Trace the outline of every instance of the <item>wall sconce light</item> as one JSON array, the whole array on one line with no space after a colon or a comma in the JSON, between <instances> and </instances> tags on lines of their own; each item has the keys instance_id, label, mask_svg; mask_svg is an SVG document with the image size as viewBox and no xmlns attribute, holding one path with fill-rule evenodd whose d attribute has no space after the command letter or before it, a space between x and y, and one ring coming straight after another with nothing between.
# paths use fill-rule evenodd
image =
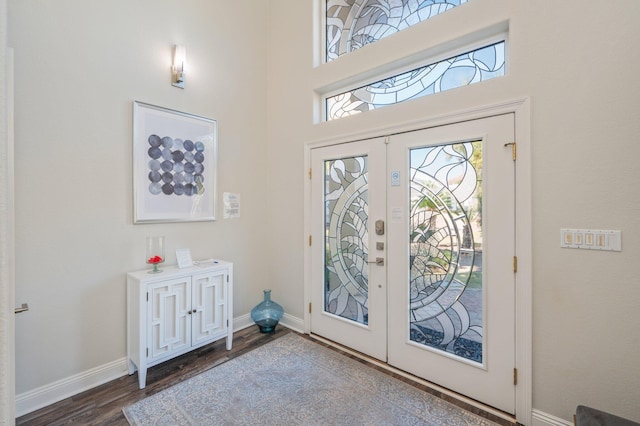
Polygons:
<instances>
[{"instance_id":1,"label":"wall sconce light","mask_svg":"<svg viewBox=\"0 0 640 426\"><path fill-rule=\"evenodd\" d=\"M174 45L173 48L172 80L172 86L178 87L184 89L186 75L185 74L186 50L184 46L180 45Z\"/></svg>"}]
</instances>

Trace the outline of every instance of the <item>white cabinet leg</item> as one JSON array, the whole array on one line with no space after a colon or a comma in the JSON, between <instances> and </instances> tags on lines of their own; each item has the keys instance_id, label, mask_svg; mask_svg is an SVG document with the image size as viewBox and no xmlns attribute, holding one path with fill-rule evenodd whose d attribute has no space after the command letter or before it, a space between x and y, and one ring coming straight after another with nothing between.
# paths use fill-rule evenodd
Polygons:
<instances>
[{"instance_id":1,"label":"white cabinet leg","mask_svg":"<svg viewBox=\"0 0 640 426\"><path fill-rule=\"evenodd\" d=\"M146 367L142 368L139 368L138 371L139 389L144 389L146 385L146 375L147 371Z\"/></svg>"}]
</instances>

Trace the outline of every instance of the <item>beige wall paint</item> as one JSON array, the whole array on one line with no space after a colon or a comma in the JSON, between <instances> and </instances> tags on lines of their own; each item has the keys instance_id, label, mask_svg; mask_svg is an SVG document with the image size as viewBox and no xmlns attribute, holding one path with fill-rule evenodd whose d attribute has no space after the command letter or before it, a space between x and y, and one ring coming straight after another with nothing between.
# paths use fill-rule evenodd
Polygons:
<instances>
[{"instance_id":1,"label":"beige wall paint","mask_svg":"<svg viewBox=\"0 0 640 426\"><path fill-rule=\"evenodd\" d=\"M19 394L125 357L125 272L144 268L144 237L164 234L169 262L175 263L175 249L189 247L194 259L221 258L236 263L234 309L242 315L261 300L264 273L268 266L263 243L266 239L264 211L268 199L261 183L266 172L266 28L267 2L155 1L88 2L79 0L43 1L9 1L9 45L15 48L16 76L16 115L17 300L28 302L32 310L16 318L17 390ZM220 206L216 222L132 225L132 105L133 99L216 119L219 127L218 202L225 191L242 194L241 219L223 220ZM190 70L184 91L170 86L170 48L177 43L186 45Z\"/></svg>"},{"instance_id":2,"label":"beige wall paint","mask_svg":"<svg viewBox=\"0 0 640 426\"><path fill-rule=\"evenodd\" d=\"M600 3L540 1L478 0L326 66L314 67L314 3L294 0L236 2L160 1L89 3L78 0L28 1L9 0L9 46L16 48L16 107L17 297L31 304L31 313L16 319L18 394L125 356L124 272L143 267L144 236L163 233L171 249L190 245L195 257L217 256L236 262L235 316L249 312L267 284L288 313L301 319L304 314L304 145L310 141L348 135L524 97L531 97L533 240L533 408L569 420L577 404L588 404L640 421L640 371L637 366L640 287L633 267L640 252L640 203L635 186L640 176L635 159L640 153L640 101L638 97L640 3L633 0ZM242 193L242 219L196 224L131 225L131 101L135 99L219 119L220 159L219 190ZM398 60L492 25L508 22L510 43L509 76L332 123L314 124L314 90L390 61ZM619 229L623 232L623 252L605 253L559 249L560 227ZM169 50L173 43L184 43L194 67L184 92L168 85Z\"/></svg>"},{"instance_id":3,"label":"beige wall paint","mask_svg":"<svg viewBox=\"0 0 640 426\"><path fill-rule=\"evenodd\" d=\"M303 147L306 142L359 133L524 97L531 97L531 149L533 222L533 408L570 421L578 403L590 405L640 421L640 373L636 355L640 353L639 314L640 288L634 266L640 253L640 200L636 186L640 179L637 157L640 153L639 87L640 57L639 3L629 0L601 3L572 0L563 2L547 1L474 0L423 25L407 30L327 65L313 67L313 2L278 0L272 10L269 95L270 208L271 230L278 235L272 261L289 267L271 269L274 293L294 316L304 316L302 264L306 247L303 219L298 212L303 208ZM313 91L394 60L399 60L502 22L509 24L509 76L425 98L330 123L314 124ZM559 249L560 232L562 228L622 229L623 251L619 253ZM282 214L284 205L295 214Z\"/></svg>"}]
</instances>

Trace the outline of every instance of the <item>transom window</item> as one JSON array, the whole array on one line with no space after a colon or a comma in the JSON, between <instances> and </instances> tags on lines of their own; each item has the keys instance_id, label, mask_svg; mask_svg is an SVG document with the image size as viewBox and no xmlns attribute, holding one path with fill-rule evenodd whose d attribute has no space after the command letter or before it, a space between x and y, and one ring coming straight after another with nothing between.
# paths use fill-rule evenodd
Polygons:
<instances>
[{"instance_id":1,"label":"transom window","mask_svg":"<svg viewBox=\"0 0 640 426\"><path fill-rule=\"evenodd\" d=\"M326 61L328 62L336 59L340 56L358 49L421 22L447 11L468 1L469 0L326 0Z\"/></svg>"},{"instance_id":2,"label":"transom window","mask_svg":"<svg viewBox=\"0 0 640 426\"><path fill-rule=\"evenodd\" d=\"M407 72L392 75L381 80L325 98L326 121L328 121L395 104L416 98L475 83L502 76L505 72L505 42L501 41L496 43L444 60L420 67Z\"/></svg>"}]
</instances>

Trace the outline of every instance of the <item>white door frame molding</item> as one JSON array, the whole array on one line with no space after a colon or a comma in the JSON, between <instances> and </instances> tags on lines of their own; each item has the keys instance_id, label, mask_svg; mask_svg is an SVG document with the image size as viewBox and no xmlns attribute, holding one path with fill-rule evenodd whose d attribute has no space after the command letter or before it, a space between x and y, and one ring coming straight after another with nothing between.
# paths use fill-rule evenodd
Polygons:
<instances>
[{"instance_id":1,"label":"white door frame molding","mask_svg":"<svg viewBox=\"0 0 640 426\"><path fill-rule=\"evenodd\" d=\"M13 170L13 49L7 48L6 43L6 27L2 26L0 37L0 69L5 70L0 78L0 180L1 184L0 189L0 238L0 414L0 425L15 425L15 324L14 301L15 297L14 276L14 251L15 231L14 227ZM6 12L6 1L0 0L0 10Z\"/></svg>"},{"instance_id":2,"label":"white door frame molding","mask_svg":"<svg viewBox=\"0 0 640 426\"><path fill-rule=\"evenodd\" d=\"M421 120L386 127L370 128L364 131L309 142L305 144L305 170L310 170L311 150L319 147L356 141L455 123L509 113L515 114L515 137L517 144L516 183L516 254L518 258L518 270L516 274L516 364L518 375L516 390L516 420L523 425L530 425L532 420L532 243L532 216L530 116L530 98L523 98L515 100L472 108L455 113L434 116ZM309 245L305 243L304 272L304 299L305 307L311 300L311 251ZM305 198L304 223L305 235L311 235L311 179L305 179ZM304 322L305 332L309 333L311 317L307 309L304 309Z\"/></svg>"}]
</instances>

